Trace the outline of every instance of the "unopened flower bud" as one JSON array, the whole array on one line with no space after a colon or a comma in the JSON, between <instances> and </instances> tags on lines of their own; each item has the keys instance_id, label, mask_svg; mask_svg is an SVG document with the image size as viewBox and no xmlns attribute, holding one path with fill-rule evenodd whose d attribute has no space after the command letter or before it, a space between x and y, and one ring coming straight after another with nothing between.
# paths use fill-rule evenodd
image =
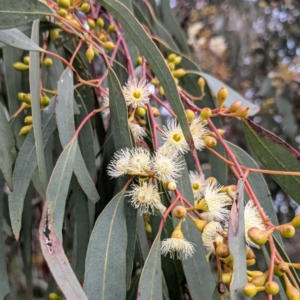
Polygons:
<instances>
[{"instance_id":1,"label":"unopened flower bud","mask_svg":"<svg viewBox=\"0 0 300 300\"><path fill-rule=\"evenodd\" d=\"M58 15L60 15L60 16L65 18L68 14L67 10L63 8L60 8L58 11Z\"/></svg>"},{"instance_id":2,"label":"unopened flower bud","mask_svg":"<svg viewBox=\"0 0 300 300\"><path fill-rule=\"evenodd\" d=\"M173 71L175 70L175 64L172 62L170 62L167 64L170 70Z\"/></svg>"},{"instance_id":3,"label":"unopened flower bud","mask_svg":"<svg viewBox=\"0 0 300 300\"><path fill-rule=\"evenodd\" d=\"M107 33L111 33L116 31L116 25L114 24L110 24L107 29Z\"/></svg>"},{"instance_id":4,"label":"unopened flower bud","mask_svg":"<svg viewBox=\"0 0 300 300\"><path fill-rule=\"evenodd\" d=\"M291 222L291 224L295 227L300 227L300 214L296 215L298 216L295 216Z\"/></svg>"},{"instance_id":5,"label":"unopened flower bud","mask_svg":"<svg viewBox=\"0 0 300 300\"><path fill-rule=\"evenodd\" d=\"M102 18L98 18L96 22L99 28L102 29L104 26L104 20Z\"/></svg>"},{"instance_id":6,"label":"unopened flower bud","mask_svg":"<svg viewBox=\"0 0 300 300\"><path fill-rule=\"evenodd\" d=\"M44 107L48 106L50 102L50 98L46 96L43 96L40 100L41 105Z\"/></svg>"},{"instance_id":7,"label":"unopened flower bud","mask_svg":"<svg viewBox=\"0 0 300 300\"><path fill-rule=\"evenodd\" d=\"M208 177L207 180L207 182L211 183L210 184L210 185L214 185L217 184L217 179L216 178L211 176L212 177Z\"/></svg>"},{"instance_id":8,"label":"unopened flower bud","mask_svg":"<svg viewBox=\"0 0 300 300\"><path fill-rule=\"evenodd\" d=\"M59 36L59 29L51 29L49 33L52 40L56 40Z\"/></svg>"},{"instance_id":9,"label":"unopened flower bud","mask_svg":"<svg viewBox=\"0 0 300 300\"><path fill-rule=\"evenodd\" d=\"M90 64L93 59L95 54L95 53L93 49L93 48L92 44L90 44L87 49L85 54L87 59L89 62Z\"/></svg>"},{"instance_id":10,"label":"unopened flower bud","mask_svg":"<svg viewBox=\"0 0 300 300\"><path fill-rule=\"evenodd\" d=\"M160 116L160 114L159 110L155 107L151 107L152 112L154 117L156 117Z\"/></svg>"},{"instance_id":11,"label":"unopened flower bud","mask_svg":"<svg viewBox=\"0 0 300 300\"><path fill-rule=\"evenodd\" d=\"M263 275L264 273L260 271L256 270L250 271L252 270L247 270L247 275L252 276L250 277L255 277Z\"/></svg>"},{"instance_id":12,"label":"unopened flower bud","mask_svg":"<svg viewBox=\"0 0 300 300\"><path fill-rule=\"evenodd\" d=\"M147 122L145 120L141 119L139 119L138 122L139 125L142 126L146 126Z\"/></svg>"},{"instance_id":13,"label":"unopened flower bud","mask_svg":"<svg viewBox=\"0 0 300 300\"><path fill-rule=\"evenodd\" d=\"M27 135L32 128L33 125L31 124L32 125L27 125L22 127L20 130L19 135Z\"/></svg>"},{"instance_id":14,"label":"unopened flower bud","mask_svg":"<svg viewBox=\"0 0 300 300\"><path fill-rule=\"evenodd\" d=\"M276 295L279 291L279 285L274 281L268 281L265 285L265 292L270 295Z\"/></svg>"},{"instance_id":15,"label":"unopened flower bud","mask_svg":"<svg viewBox=\"0 0 300 300\"><path fill-rule=\"evenodd\" d=\"M241 104L241 101L236 101L234 102L227 108L227 112L229 112L233 113L237 111L241 106L242 102Z\"/></svg>"},{"instance_id":16,"label":"unopened flower bud","mask_svg":"<svg viewBox=\"0 0 300 300\"><path fill-rule=\"evenodd\" d=\"M19 62L18 62L14 64L13 65L13 66L16 70L21 71L27 70L29 69L29 65Z\"/></svg>"},{"instance_id":17,"label":"unopened flower bud","mask_svg":"<svg viewBox=\"0 0 300 300\"><path fill-rule=\"evenodd\" d=\"M87 3L83 3L80 8L80 12L81 11L84 13L88 13L90 10L90 5Z\"/></svg>"},{"instance_id":18,"label":"unopened flower bud","mask_svg":"<svg viewBox=\"0 0 300 300\"><path fill-rule=\"evenodd\" d=\"M223 283L228 284L230 284L232 277L232 272L228 272L230 273L223 273L222 275L222 279Z\"/></svg>"},{"instance_id":19,"label":"unopened flower bud","mask_svg":"<svg viewBox=\"0 0 300 300\"><path fill-rule=\"evenodd\" d=\"M94 29L96 26L96 24L94 20L90 18L88 18L87 21L88 24L91 29Z\"/></svg>"},{"instance_id":20,"label":"unopened flower bud","mask_svg":"<svg viewBox=\"0 0 300 300\"><path fill-rule=\"evenodd\" d=\"M218 91L217 95L217 99L219 103L219 105L220 111L223 107L223 105L226 100L228 96L228 92L226 88L224 87L223 87Z\"/></svg>"},{"instance_id":21,"label":"unopened flower bud","mask_svg":"<svg viewBox=\"0 0 300 300\"><path fill-rule=\"evenodd\" d=\"M203 120L205 120L211 117L212 112L210 108L206 107L202 109L200 115Z\"/></svg>"},{"instance_id":22,"label":"unopened flower bud","mask_svg":"<svg viewBox=\"0 0 300 300\"><path fill-rule=\"evenodd\" d=\"M142 65L142 62L143 60L141 56L138 56L136 61L137 61L138 66L139 65Z\"/></svg>"},{"instance_id":23,"label":"unopened flower bud","mask_svg":"<svg viewBox=\"0 0 300 300\"><path fill-rule=\"evenodd\" d=\"M280 226L280 232L282 236L286 238L290 238L294 236L295 234L295 227L293 225L289 224L285 224Z\"/></svg>"},{"instance_id":24,"label":"unopened flower bud","mask_svg":"<svg viewBox=\"0 0 300 300\"><path fill-rule=\"evenodd\" d=\"M224 258L228 257L230 254L229 249L227 244L223 243L222 243L218 245L216 249L216 253L219 257Z\"/></svg>"},{"instance_id":25,"label":"unopened flower bud","mask_svg":"<svg viewBox=\"0 0 300 300\"><path fill-rule=\"evenodd\" d=\"M204 228L207 224L208 222L204 220L198 219L189 214L188 215L197 229L201 232L203 232Z\"/></svg>"},{"instance_id":26,"label":"unopened flower bud","mask_svg":"<svg viewBox=\"0 0 300 300\"><path fill-rule=\"evenodd\" d=\"M151 234L152 232L152 228L150 224L148 223L145 224L145 229L147 233Z\"/></svg>"},{"instance_id":27,"label":"unopened flower bud","mask_svg":"<svg viewBox=\"0 0 300 300\"><path fill-rule=\"evenodd\" d=\"M181 206L176 206L173 211L174 218L175 216L178 219L182 219L186 217L187 213L187 211L185 207Z\"/></svg>"},{"instance_id":28,"label":"unopened flower bud","mask_svg":"<svg viewBox=\"0 0 300 300\"><path fill-rule=\"evenodd\" d=\"M30 59L30 57L29 56L25 56L24 58L23 56L23 60L24 64L29 65Z\"/></svg>"},{"instance_id":29,"label":"unopened flower bud","mask_svg":"<svg viewBox=\"0 0 300 300\"><path fill-rule=\"evenodd\" d=\"M283 276L284 277L284 281L286 289L286 295L288 299L289 300L296 300L300 299L300 295L299 290L292 285L289 279L285 273Z\"/></svg>"},{"instance_id":30,"label":"unopened flower bud","mask_svg":"<svg viewBox=\"0 0 300 300\"><path fill-rule=\"evenodd\" d=\"M283 274L287 272L289 269L289 265L287 263L283 262L280 263L274 266L274 274L277 276L283 276Z\"/></svg>"},{"instance_id":31,"label":"unopened flower bud","mask_svg":"<svg viewBox=\"0 0 300 300\"><path fill-rule=\"evenodd\" d=\"M222 137L226 132L224 129L217 129L217 130Z\"/></svg>"},{"instance_id":32,"label":"unopened flower bud","mask_svg":"<svg viewBox=\"0 0 300 300\"><path fill-rule=\"evenodd\" d=\"M217 145L217 141L216 138L210 136L206 136L204 139L204 141L205 145L209 148L213 148Z\"/></svg>"},{"instance_id":33,"label":"unopened flower bud","mask_svg":"<svg viewBox=\"0 0 300 300\"><path fill-rule=\"evenodd\" d=\"M169 183L168 181L167 188L168 190L173 191L177 188L176 183L174 181L170 181Z\"/></svg>"},{"instance_id":34,"label":"unopened flower bud","mask_svg":"<svg viewBox=\"0 0 300 300\"><path fill-rule=\"evenodd\" d=\"M45 65L47 67L51 67L53 64L53 60L50 58L45 58L43 61L43 65Z\"/></svg>"},{"instance_id":35,"label":"unopened flower bud","mask_svg":"<svg viewBox=\"0 0 300 300\"><path fill-rule=\"evenodd\" d=\"M180 78L186 75L186 71L182 68L179 68L179 69L172 71L173 76L176 78Z\"/></svg>"},{"instance_id":36,"label":"unopened flower bud","mask_svg":"<svg viewBox=\"0 0 300 300\"><path fill-rule=\"evenodd\" d=\"M195 114L192 110L188 109L186 109L185 112L187 118L189 122L192 122L195 118Z\"/></svg>"},{"instance_id":37,"label":"unopened flower bud","mask_svg":"<svg viewBox=\"0 0 300 300\"><path fill-rule=\"evenodd\" d=\"M199 77L198 82L197 81L199 88L200 86L201 94L204 95L205 93L205 80L201 77Z\"/></svg>"},{"instance_id":38,"label":"unopened flower bud","mask_svg":"<svg viewBox=\"0 0 300 300\"><path fill-rule=\"evenodd\" d=\"M70 5L70 0L57 0L57 3L60 8L62 8L66 9L70 8L71 4Z\"/></svg>"},{"instance_id":39,"label":"unopened flower bud","mask_svg":"<svg viewBox=\"0 0 300 300\"><path fill-rule=\"evenodd\" d=\"M251 266L255 264L256 262L256 260L254 259L247 259L246 261L246 265L249 266Z\"/></svg>"},{"instance_id":40,"label":"unopened flower bud","mask_svg":"<svg viewBox=\"0 0 300 300\"><path fill-rule=\"evenodd\" d=\"M164 96L165 92L164 94L164 90L162 86L160 86L159 89L159 94L162 96Z\"/></svg>"},{"instance_id":41,"label":"unopened flower bud","mask_svg":"<svg viewBox=\"0 0 300 300\"><path fill-rule=\"evenodd\" d=\"M172 54L169 54L168 58L168 62L173 62L175 59L176 58L176 54L174 53L170 53Z\"/></svg>"},{"instance_id":42,"label":"unopened flower bud","mask_svg":"<svg viewBox=\"0 0 300 300\"><path fill-rule=\"evenodd\" d=\"M246 259L255 259L256 257L252 249L248 247L246 249Z\"/></svg>"},{"instance_id":43,"label":"unopened flower bud","mask_svg":"<svg viewBox=\"0 0 300 300\"><path fill-rule=\"evenodd\" d=\"M32 116L26 116L24 120L24 123L27 125L31 125L33 122Z\"/></svg>"},{"instance_id":44,"label":"unopened flower bud","mask_svg":"<svg viewBox=\"0 0 300 300\"><path fill-rule=\"evenodd\" d=\"M182 57L180 56L176 56L176 57L173 62L175 66L180 64L182 60Z\"/></svg>"},{"instance_id":45,"label":"unopened flower bud","mask_svg":"<svg viewBox=\"0 0 300 300\"><path fill-rule=\"evenodd\" d=\"M146 113L146 112L145 108L141 107L137 107L136 111L135 112L136 115L140 117L143 117Z\"/></svg>"},{"instance_id":46,"label":"unopened flower bud","mask_svg":"<svg viewBox=\"0 0 300 300\"><path fill-rule=\"evenodd\" d=\"M254 284L250 283L246 283L248 284L245 284L243 288L243 292L246 296L251 297L255 296L257 293L257 288Z\"/></svg>"},{"instance_id":47,"label":"unopened flower bud","mask_svg":"<svg viewBox=\"0 0 300 300\"><path fill-rule=\"evenodd\" d=\"M260 245L264 245L267 241L270 235L273 233L274 229L266 230L268 231L263 231L255 227L253 227L249 229L247 234L248 234L249 237L255 244Z\"/></svg>"},{"instance_id":48,"label":"unopened flower bud","mask_svg":"<svg viewBox=\"0 0 300 300\"><path fill-rule=\"evenodd\" d=\"M249 112L249 108L243 107L239 108L235 113L236 118L237 117L244 118L248 116Z\"/></svg>"},{"instance_id":49,"label":"unopened flower bud","mask_svg":"<svg viewBox=\"0 0 300 300\"><path fill-rule=\"evenodd\" d=\"M151 83L155 86L159 85L159 79L158 81L157 77L154 77L151 81Z\"/></svg>"},{"instance_id":50,"label":"unopened flower bud","mask_svg":"<svg viewBox=\"0 0 300 300\"><path fill-rule=\"evenodd\" d=\"M31 105L31 95L29 94L24 94L23 98L24 99L20 101L22 101L30 105Z\"/></svg>"},{"instance_id":51,"label":"unopened flower bud","mask_svg":"<svg viewBox=\"0 0 300 300\"><path fill-rule=\"evenodd\" d=\"M107 40L107 38L105 34L101 33L99 36L99 40L102 42L106 42Z\"/></svg>"},{"instance_id":52,"label":"unopened flower bud","mask_svg":"<svg viewBox=\"0 0 300 300\"><path fill-rule=\"evenodd\" d=\"M250 282L251 283L255 285L260 287L264 285L269 274L269 270L261 275L253 277Z\"/></svg>"},{"instance_id":53,"label":"unopened flower bud","mask_svg":"<svg viewBox=\"0 0 300 300\"><path fill-rule=\"evenodd\" d=\"M24 99L25 93L20 92L19 94L18 92L18 100L22 101L23 103Z\"/></svg>"},{"instance_id":54,"label":"unopened flower bud","mask_svg":"<svg viewBox=\"0 0 300 300\"><path fill-rule=\"evenodd\" d=\"M109 51L113 50L114 48L115 50L115 46L114 43L113 43L109 41L107 42L103 42L102 45L104 48L105 49Z\"/></svg>"}]
</instances>

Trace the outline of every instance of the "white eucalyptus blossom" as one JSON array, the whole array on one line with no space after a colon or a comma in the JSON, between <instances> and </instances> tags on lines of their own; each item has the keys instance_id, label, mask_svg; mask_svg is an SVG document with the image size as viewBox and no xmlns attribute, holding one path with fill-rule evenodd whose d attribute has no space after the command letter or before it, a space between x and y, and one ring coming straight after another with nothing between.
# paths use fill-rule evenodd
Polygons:
<instances>
[{"instance_id":1,"label":"white eucalyptus blossom","mask_svg":"<svg viewBox=\"0 0 300 300\"><path fill-rule=\"evenodd\" d=\"M147 82L144 80L139 80L141 81L136 80L132 80L127 82L125 87L123 87L123 91L125 99L127 106L132 105L133 108L136 108L140 106L145 106L149 101L150 92L148 88Z\"/></svg>"},{"instance_id":2,"label":"white eucalyptus blossom","mask_svg":"<svg viewBox=\"0 0 300 300\"><path fill-rule=\"evenodd\" d=\"M132 122L128 122L129 126L130 129L132 133L135 140L136 141L144 140L142 139L147 135L146 132L143 127L142 127L138 124Z\"/></svg>"},{"instance_id":3,"label":"white eucalyptus blossom","mask_svg":"<svg viewBox=\"0 0 300 300\"><path fill-rule=\"evenodd\" d=\"M211 38L209 42L209 47L212 52L219 57L220 57L224 54L227 49L227 45L223 36L217 36L212 38Z\"/></svg>"},{"instance_id":4,"label":"white eucalyptus blossom","mask_svg":"<svg viewBox=\"0 0 300 300\"><path fill-rule=\"evenodd\" d=\"M140 148L135 148L131 150L131 153L129 165L129 174L133 175L141 173L144 173L149 171L150 161L150 155L149 151L144 148L138 147Z\"/></svg>"},{"instance_id":5,"label":"white eucalyptus blossom","mask_svg":"<svg viewBox=\"0 0 300 300\"><path fill-rule=\"evenodd\" d=\"M109 106L109 96L108 96L103 93L102 93L101 97L102 99L101 103L101 107L104 107ZM107 108L106 109L102 111L102 114L103 118L107 118L110 114L110 109L109 107ZM107 90L108 92L108 89Z\"/></svg>"},{"instance_id":6,"label":"white eucalyptus blossom","mask_svg":"<svg viewBox=\"0 0 300 300\"><path fill-rule=\"evenodd\" d=\"M190 171L189 174L189 176L193 193L194 197L194 199L198 199L202 197L204 193L206 185L206 182L204 178L197 173L199 172L194 171Z\"/></svg>"},{"instance_id":7,"label":"white eucalyptus blossom","mask_svg":"<svg viewBox=\"0 0 300 300\"><path fill-rule=\"evenodd\" d=\"M161 251L162 255L166 256L169 252L172 259L176 257L178 258L176 259L184 260L189 259L187 258L192 257L195 252L195 248L193 244L185 239L186 238L172 238L172 237L162 241L161 246Z\"/></svg>"},{"instance_id":8,"label":"white eucalyptus blossom","mask_svg":"<svg viewBox=\"0 0 300 300\"><path fill-rule=\"evenodd\" d=\"M212 221L205 225L205 226L202 233L202 238L203 244L208 254L215 253L215 250L214 243L216 243L218 244L223 242L223 237L218 233L222 233L223 231L223 229L219 222Z\"/></svg>"},{"instance_id":9,"label":"white eucalyptus blossom","mask_svg":"<svg viewBox=\"0 0 300 300\"><path fill-rule=\"evenodd\" d=\"M205 122L199 117L198 117L191 122L190 126L190 130L194 141L195 147L196 149L200 151L205 148L204 138L207 133L207 129L205 127Z\"/></svg>"},{"instance_id":10,"label":"white eucalyptus blossom","mask_svg":"<svg viewBox=\"0 0 300 300\"><path fill-rule=\"evenodd\" d=\"M108 175L115 178L119 177L127 173L129 169L130 165L130 156L131 156L130 152L128 148L125 148L115 152L113 157L107 168Z\"/></svg>"}]
</instances>

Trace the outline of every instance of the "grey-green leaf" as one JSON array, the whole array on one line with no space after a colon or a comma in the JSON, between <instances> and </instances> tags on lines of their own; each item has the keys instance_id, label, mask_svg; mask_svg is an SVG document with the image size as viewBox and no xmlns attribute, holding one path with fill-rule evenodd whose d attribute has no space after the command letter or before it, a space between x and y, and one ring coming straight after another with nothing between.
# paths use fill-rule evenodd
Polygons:
<instances>
[{"instance_id":1,"label":"grey-green leaf","mask_svg":"<svg viewBox=\"0 0 300 300\"><path fill-rule=\"evenodd\" d=\"M37 167L37 159L33 131L30 131L26 138L24 143L17 157L13 174L13 186L15 187L13 191L9 196L9 210L12 227L15 237L18 241L21 227L21 220L24 202L25 195L34 172ZM45 146L48 142L53 133L56 128L54 107L55 103L55 98L52 98L48 107L44 109L42 113L43 135L43 140Z\"/></svg>"},{"instance_id":2,"label":"grey-green leaf","mask_svg":"<svg viewBox=\"0 0 300 300\"><path fill-rule=\"evenodd\" d=\"M152 245L141 274L137 295L137 300L147 300L149 299L162 300L162 279L161 264L160 237L160 233L158 233Z\"/></svg>"},{"instance_id":3,"label":"grey-green leaf","mask_svg":"<svg viewBox=\"0 0 300 300\"><path fill-rule=\"evenodd\" d=\"M245 233L244 212L244 182L241 178L238 183L237 188L237 192L234 198L233 204L231 210L229 222L228 237L228 242L230 253L232 254L234 261L234 265L233 274L230 286L231 296L231 300L239 300L250 299L246 296L245 296L242 290L243 286L248 282L247 278L246 253Z\"/></svg>"},{"instance_id":4,"label":"grey-green leaf","mask_svg":"<svg viewBox=\"0 0 300 300\"><path fill-rule=\"evenodd\" d=\"M5 0L0 2L0 29L15 27L20 25L40 18L46 15L52 14L51 9L46 5L40 1L27 1L13 0L7 1Z\"/></svg>"},{"instance_id":5,"label":"grey-green leaf","mask_svg":"<svg viewBox=\"0 0 300 300\"><path fill-rule=\"evenodd\" d=\"M84 288L89 300L106 300L125 299L126 293L126 256L127 236L126 223L124 211L124 191L122 191L113 198L100 215L97 220L90 238L87 254L85 272Z\"/></svg>"},{"instance_id":6,"label":"grey-green leaf","mask_svg":"<svg viewBox=\"0 0 300 300\"><path fill-rule=\"evenodd\" d=\"M7 184L10 188L11 190L13 189L12 178L12 168L16 157L16 153L14 135L10 126L7 120L2 104L0 104L0 168Z\"/></svg>"},{"instance_id":7,"label":"grey-green leaf","mask_svg":"<svg viewBox=\"0 0 300 300\"><path fill-rule=\"evenodd\" d=\"M44 52L44 50L38 46L35 42L30 39L24 34L19 30L15 28L12 29L0 30L0 42L10 46L24 50L31 51Z\"/></svg>"},{"instance_id":8,"label":"grey-green leaf","mask_svg":"<svg viewBox=\"0 0 300 300\"><path fill-rule=\"evenodd\" d=\"M37 52L30 52L30 64L29 75L30 85L31 103L31 107L33 122L33 129L35 141L38 166L40 182L43 193L42 197L45 194L48 182L48 177L46 169L46 165L44 149L42 127L41 118L40 91L40 54ZM33 22L31 38L35 43L39 43L39 20Z\"/></svg>"},{"instance_id":9,"label":"grey-green leaf","mask_svg":"<svg viewBox=\"0 0 300 300\"><path fill-rule=\"evenodd\" d=\"M164 89L165 94L180 124L187 142L192 150L194 149L194 145L185 114L183 105L179 97L175 81L160 51L141 25L129 10L122 4L118 1L98 0L116 19L117 21L121 23L124 28L130 35L132 39L141 52L145 57Z\"/></svg>"}]
</instances>

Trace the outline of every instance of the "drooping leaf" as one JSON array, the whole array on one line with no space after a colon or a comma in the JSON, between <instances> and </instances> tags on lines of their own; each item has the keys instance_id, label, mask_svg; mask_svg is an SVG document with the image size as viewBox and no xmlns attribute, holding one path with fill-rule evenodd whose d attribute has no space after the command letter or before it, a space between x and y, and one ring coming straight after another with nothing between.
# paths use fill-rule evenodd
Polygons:
<instances>
[{"instance_id":1,"label":"drooping leaf","mask_svg":"<svg viewBox=\"0 0 300 300\"><path fill-rule=\"evenodd\" d=\"M207 261L203 244L201 237L201 234L189 218L182 224L182 231L186 240L194 244L197 252L190 258L182 261L182 263L187 282L192 298L195 299L201 295L201 299L206 300L211 300L216 284L211 272L210 267ZM193 195L190 182L187 167L186 169L186 165L183 171L182 170L182 175L178 182L177 187L183 196L193 205ZM173 223L175 227L179 221L173 217Z\"/></svg>"},{"instance_id":2,"label":"drooping leaf","mask_svg":"<svg viewBox=\"0 0 300 300\"><path fill-rule=\"evenodd\" d=\"M3 213L4 195L3 190L5 183L4 179L0 171L0 234L0 285L0 299L5 299L5 296L10 292L10 288L8 280L8 276L7 272L6 261L5 240L4 239L3 228L4 220Z\"/></svg>"},{"instance_id":3,"label":"drooping leaf","mask_svg":"<svg viewBox=\"0 0 300 300\"><path fill-rule=\"evenodd\" d=\"M244 119L244 129L246 137L254 153L258 159L264 166L267 169L281 171L300 172L300 154L283 140L248 119ZM277 182L284 191L299 204L300 200L299 186L300 184L300 176L271 175L273 179Z\"/></svg>"},{"instance_id":4,"label":"drooping leaf","mask_svg":"<svg viewBox=\"0 0 300 300\"><path fill-rule=\"evenodd\" d=\"M103 299L108 300L121 299L125 299L126 291L126 254L127 234L126 223L124 209L124 191L120 191L109 203L98 218L93 229L88 247L85 270L84 289L89 300L96 300Z\"/></svg>"},{"instance_id":5,"label":"drooping leaf","mask_svg":"<svg viewBox=\"0 0 300 300\"><path fill-rule=\"evenodd\" d=\"M30 131L26 138L24 143L17 157L13 174L13 186L15 186L13 192L9 194L9 210L12 227L15 237L18 241L21 227L21 221L24 202L25 195L34 172L37 167L37 161L33 131ZM56 128L54 107L55 103L55 98L52 98L48 107L44 109L42 113L43 135L43 142L46 146L48 142L53 133Z\"/></svg>"},{"instance_id":6,"label":"drooping leaf","mask_svg":"<svg viewBox=\"0 0 300 300\"><path fill-rule=\"evenodd\" d=\"M187 142L192 150L194 149L194 145L185 114L183 105L179 97L175 81L168 67L165 62L163 57L144 29L128 9L118 1L98 0L116 19L117 21L121 23L124 28L130 35L132 39L141 52L145 57L164 89L165 94L180 124Z\"/></svg>"},{"instance_id":7,"label":"drooping leaf","mask_svg":"<svg viewBox=\"0 0 300 300\"><path fill-rule=\"evenodd\" d=\"M244 285L248 282L247 278L246 253L245 233L244 212L244 181L240 179L237 186L237 191L234 198L229 220L228 231L228 240L229 250L233 257L234 261L233 273L231 283L230 282L231 299L236 300L240 300L249 299L249 297L245 296L242 289Z\"/></svg>"},{"instance_id":8,"label":"drooping leaf","mask_svg":"<svg viewBox=\"0 0 300 300\"><path fill-rule=\"evenodd\" d=\"M66 200L75 161L75 157L77 146L77 140L74 140L67 145L58 160L51 176L49 184L46 193L46 201L44 205L42 216L39 229L39 235L42 252L44 257L53 276L61 290L67 299L86 300L87 298L79 283L63 250L62 237L62 228L64 216Z\"/></svg>"},{"instance_id":9,"label":"drooping leaf","mask_svg":"<svg viewBox=\"0 0 300 300\"><path fill-rule=\"evenodd\" d=\"M69 68L66 68L61 77L59 81L57 90L56 113L56 117L60 140L63 147L67 147L66 146L72 138L75 132L74 107L73 74ZM81 151L80 151L79 146L76 152L76 164L74 164L74 172L77 178L79 183L83 190L91 201L95 203L99 200L99 195L96 189L92 179L88 171L83 159Z\"/></svg>"},{"instance_id":10,"label":"drooping leaf","mask_svg":"<svg viewBox=\"0 0 300 300\"><path fill-rule=\"evenodd\" d=\"M144 266L141 275L137 295L137 299L140 300L156 299L158 300L163 299L162 294L162 284L161 265L160 236L160 232L156 237L152 245Z\"/></svg>"},{"instance_id":11,"label":"drooping leaf","mask_svg":"<svg viewBox=\"0 0 300 300\"><path fill-rule=\"evenodd\" d=\"M38 44L29 38L19 30L15 28L12 29L0 30L0 42L10 46L24 50L31 51L44 52L44 50L38 46Z\"/></svg>"},{"instance_id":12,"label":"drooping leaf","mask_svg":"<svg viewBox=\"0 0 300 300\"><path fill-rule=\"evenodd\" d=\"M12 191L13 186L12 185L12 169L16 156L15 142L13 133L11 128L8 122L2 105L0 103L0 168L6 181L6 182Z\"/></svg>"},{"instance_id":13,"label":"drooping leaf","mask_svg":"<svg viewBox=\"0 0 300 300\"><path fill-rule=\"evenodd\" d=\"M52 14L51 10L48 6L43 3L39 1L25 1L15 0L7 1L5 0L0 2L0 29L15 27L22 24L33 21L34 20L39 19L43 16Z\"/></svg>"},{"instance_id":14,"label":"drooping leaf","mask_svg":"<svg viewBox=\"0 0 300 300\"><path fill-rule=\"evenodd\" d=\"M31 107L33 122L33 129L35 141L35 147L37 159L39 174L41 185L41 189L44 194L40 196L44 196L48 182L48 177L46 169L46 165L44 149L42 127L40 109L41 111L40 98L40 56L38 52L30 51L30 66L29 73L30 87L31 103ZM33 22L32 31L31 37L32 41L38 44L39 40L39 20Z\"/></svg>"}]
</instances>

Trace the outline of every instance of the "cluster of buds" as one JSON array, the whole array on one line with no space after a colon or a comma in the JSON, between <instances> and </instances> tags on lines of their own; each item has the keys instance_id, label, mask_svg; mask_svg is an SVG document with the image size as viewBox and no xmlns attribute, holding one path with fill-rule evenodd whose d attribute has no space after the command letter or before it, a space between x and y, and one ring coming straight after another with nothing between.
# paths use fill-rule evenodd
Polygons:
<instances>
[{"instance_id":1,"label":"cluster of buds","mask_svg":"<svg viewBox=\"0 0 300 300\"><path fill-rule=\"evenodd\" d=\"M24 71L29 69L30 56L26 56L24 57L23 58L23 62L17 62L13 64L14 69L18 71ZM51 67L53 64L53 60L50 58L45 58L42 63L44 65L47 67Z\"/></svg>"}]
</instances>

